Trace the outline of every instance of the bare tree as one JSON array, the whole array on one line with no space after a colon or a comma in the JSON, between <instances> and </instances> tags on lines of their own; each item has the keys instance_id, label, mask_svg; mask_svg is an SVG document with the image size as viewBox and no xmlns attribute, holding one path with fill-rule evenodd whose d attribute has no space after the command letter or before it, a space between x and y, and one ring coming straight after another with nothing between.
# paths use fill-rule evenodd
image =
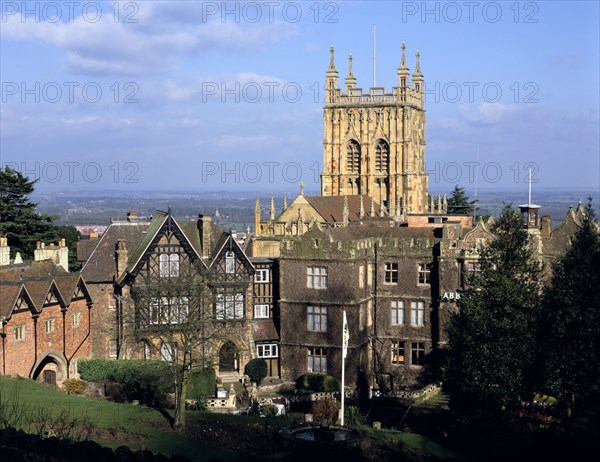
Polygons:
<instances>
[{"instance_id":1,"label":"bare tree","mask_svg":"<svg viewBox=\"0 0 600 462\"><path fill-rule=\"evenodd\" d=\"M143 343L152 349L158 347L161 360L171 362L175 387L175 404L174 427L180 429L185 427L185 401L190 372L193 367L203 367L212 366L212 343L223 335L224 324L215 322L213 309L214 303L214 296L208 284L205 270L198 264L186 262L161 272L158 278L154 272L139 273L131 287L131 293L136 306L127 322L132 327L126 331L139 344Z\"/></svg>"}]
</instances>

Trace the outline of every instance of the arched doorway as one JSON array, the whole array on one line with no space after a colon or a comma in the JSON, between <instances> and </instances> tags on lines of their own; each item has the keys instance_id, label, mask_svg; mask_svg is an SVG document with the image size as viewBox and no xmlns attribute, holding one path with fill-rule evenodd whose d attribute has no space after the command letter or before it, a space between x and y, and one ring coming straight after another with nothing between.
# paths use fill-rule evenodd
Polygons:
<instances>
[{"instance_id":1,"label":"arched doorway","mask_svg":"<svg viewBox=\"0 0 600 462\"><path fill-rule=\"evenodd\" d=\"M56 386L61 386L63 381L67 379L67 363L64 357L59 352L47 352L35 363L31 377L34 380Z\"/></svg>"},{"instance_id":2,"label":"arched doorway","mask_svg":"<svg viewBox=\"0 0 600 462\"><path fill-rule=\"evenodd\" d=\"M239 372L240 354L238 349L232 341L228 341L224 343L219 352L219 372Z\"/></svg>"}]
</instances>

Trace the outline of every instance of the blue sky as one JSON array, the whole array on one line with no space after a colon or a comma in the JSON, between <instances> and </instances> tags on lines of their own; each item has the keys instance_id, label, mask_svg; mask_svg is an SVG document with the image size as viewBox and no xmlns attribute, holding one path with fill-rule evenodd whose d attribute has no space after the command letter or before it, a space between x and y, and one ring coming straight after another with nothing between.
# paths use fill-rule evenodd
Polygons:
<instances>
[{"instance_id":1,"label":"blue sky","mask_svg":"<svg viewBox=\"0 0 600 462\"><path fill-rule=\"evenodd\" d=\"M39 179L39 191L117 190L246 191L250 192L297 191L301 179L307 191L318 192L322 160L322 116L324 75L329 62L329 46L333 44L341 84L347 71L347 56L351 52L358 85L366 90L373 85L373 28L376 24L376 84L389 90L397 83L396 70L400 62L402 41L406 43L409 68L414 69L415 53L419 49L426 86L426 152L431 191L449 191L457 182L471 193L475 190L523 189L530 166L538 188L585 188L598 191L600 183L599 2L278 2L114 1L104 2L1 2L0 55L2 89L0 161Z\"/></svg>"}]
</instances>

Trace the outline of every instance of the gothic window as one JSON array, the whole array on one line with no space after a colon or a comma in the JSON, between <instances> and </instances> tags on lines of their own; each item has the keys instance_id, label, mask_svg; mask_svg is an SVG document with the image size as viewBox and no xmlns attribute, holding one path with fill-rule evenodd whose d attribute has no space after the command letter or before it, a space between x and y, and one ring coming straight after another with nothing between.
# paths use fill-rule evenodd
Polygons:
<instances>
[{"instance_id":1,"label":"gothic window","mask_svg":"<svg viewBox=\"0 0 600 462\"><path fill-rule=\"evenodd\" d=\"M159 271L160 277L179 277L179 255L174 253L173 254L163 253L159 255Z\"/></svg>"},{"instance_id":2,"label":"gothic window","mask_svg":"<svg viewBox=\"0 0 600 462\"><path fill-rule=\"evenodd\" d=\"M353 140L348 142L347 149L347 173L352 174L358 174L360 171L360 148L357 142Z\"/></svg>"},{"instance_id":3,"label":"gothic window","mask_svg":"<svg viewBox=\"0 0 600 462\"><path fill-rule=\"evenodd\" d=\"M379 140L375 147L375 173L387 173L389 170L389 145L383 140Z\"/></svg>"}]
</instances>

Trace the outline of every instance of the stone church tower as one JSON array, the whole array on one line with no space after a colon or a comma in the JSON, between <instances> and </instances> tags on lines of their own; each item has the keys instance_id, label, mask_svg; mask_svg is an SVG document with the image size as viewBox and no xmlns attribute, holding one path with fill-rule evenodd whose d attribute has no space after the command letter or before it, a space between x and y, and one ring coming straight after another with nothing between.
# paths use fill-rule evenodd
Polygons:
<instances>
[{"instance_id":1,"label":"stone church tower","mask_svg":"<svg viewBox=\"0 0 600 462\"><path fill-rule=\"evenodd\" d=\"M357 87L352 68L352 58L350 54L348 73L345 79L345 93L338 86L338 74L334 62L334 48L330 47L330 63L326 75L326 100L324 108L324 168L321 177L321 196L330 196L366 194L378 201L389 215L401 217L407 213L427 213L428 184L425 169L425 135L424 80L420 70L419 55L417 50L415 71L412 75L412 85L409 85L409 69L406 64L405 45L402 43L402 58L397 72L398 86L393 88L391 93L387 93L383 87L370 88L368 93Z\"/></svg>"}]
</instances>

